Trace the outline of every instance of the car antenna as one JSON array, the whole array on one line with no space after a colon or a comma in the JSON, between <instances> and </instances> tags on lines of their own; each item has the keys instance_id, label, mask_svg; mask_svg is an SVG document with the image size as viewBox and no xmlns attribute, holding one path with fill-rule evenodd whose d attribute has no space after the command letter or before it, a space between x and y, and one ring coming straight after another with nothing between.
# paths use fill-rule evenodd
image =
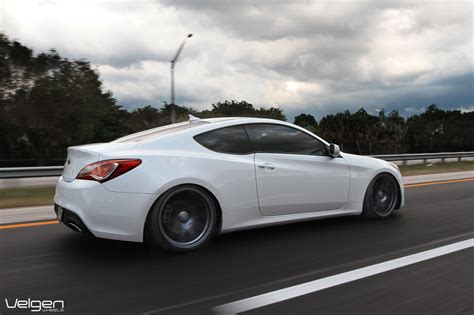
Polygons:
<instances>
[{"instance_id":1,"label":"car antenna","mask_svg":"<svg viewBox=\"0 0 474 315\"><path fill-rule=\"evenodd\" d=\"M188 116L189 118L189 122L190 124L195 123L200 121L201 119L190 114Z\"/></svg>"}]
</instances>

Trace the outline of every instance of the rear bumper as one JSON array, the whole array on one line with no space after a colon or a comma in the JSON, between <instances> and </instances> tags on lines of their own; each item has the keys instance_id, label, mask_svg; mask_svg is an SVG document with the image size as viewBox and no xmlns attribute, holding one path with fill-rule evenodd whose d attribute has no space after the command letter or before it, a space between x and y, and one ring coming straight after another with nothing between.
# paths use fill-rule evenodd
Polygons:
<instances>
[{"instance_id":1,"label":"rear bumper","mask_svg":"<svg viewBox=\"0 0 474 315\"><path fill-rule=\"evenodd\" d=\"M67 225L71 222L82 230L81 225L97 237L120 240L139 242L143 242L143 236L144 226L148 212L157 197L153 194L123 193L109 191L101 184L93 181L81 180L74 180L71 182L65 182L61 176L57 184L54 200L56 205L66 209L64 220L64 224L75 230L74 226Z\"/></svg>"}]
</instances>

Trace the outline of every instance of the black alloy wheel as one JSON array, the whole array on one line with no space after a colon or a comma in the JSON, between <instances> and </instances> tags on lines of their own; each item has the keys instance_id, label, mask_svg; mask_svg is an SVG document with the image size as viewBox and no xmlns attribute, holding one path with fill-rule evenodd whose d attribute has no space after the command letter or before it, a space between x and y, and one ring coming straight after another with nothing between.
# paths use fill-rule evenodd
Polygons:
<instances>
[{"instance_id":1,"label":"black alloy wheel","mask_svg":"<svg viewBox=\"0 0 474 315\"><path fill-rule=\"evenodd\" d=\"M381 218L388 217L393 211L398 203L399 195L396 181L392 176L386 173L383 173L376 176L370 183L365 196L363 214L372 218Z\"/></svg>"},{"instance_id":2,"label":"black alloy wheel","mask_svg":"<svg viewBox=\"0 0 474 315\"><path fill-rule=\"evenodd\" d=\"M152 209L147 223L149 232L152 242L165 249L176 251L185 251L194 249L201 246L210 238L216 224L216 206L212 197L203 189L199 187L190 185L185 185L173 188L162 195L155 204Z\"/></svg>"}]
</instances>

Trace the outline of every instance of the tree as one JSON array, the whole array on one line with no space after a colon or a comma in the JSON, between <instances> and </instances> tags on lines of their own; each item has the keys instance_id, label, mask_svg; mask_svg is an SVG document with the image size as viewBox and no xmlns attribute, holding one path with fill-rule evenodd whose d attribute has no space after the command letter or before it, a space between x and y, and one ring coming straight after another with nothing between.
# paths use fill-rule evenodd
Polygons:
<instances>
[{"instance_id":1,"label":"tree","mask_svg":"<svg viewBox=\"0 0 474 315\"><path fill-rule=\"evenodd\" d=\"M218 102L212 105L211 115L215 117L237 117L241 116L243 117L247 116L251 116L255 113L255 109L254 109L252 104L250 104L245 101L227 101L222 102Z\"/></svg>"},{"instance_id":2,"label":"tree","mask_svg":"<svg viewBox=\"0 0 474 315\"><path fill-rule=\"evenodd\" d=\"M318 124L316 120L313 115L309 114L305 114L303 113L297 116L296 116L293 123L306 129L314 133L318 133Z\"/></svg>"},{"instance_id":3,"label":"tree","mask_svg":"<svg viewBox=\"0 0 474 315\"><path fill-rule=\"evenodd\" d=\"M262 108L260 108L255 111L255 117L266 118L284 121L286 121L286 117L284 114L282 109L272 107L268 109Z\"/></svg>"},{"instance_id":4,"label":"tree","mask_svg":"<svg viewBox=\"0 0 474 315\"><path fill-rule=\"evenodd\" d=\"M364 108L361 108L352 114L347 110L342 113L338 113L334 115L328 115L321 120L319 127L322 137L331 142L334 142L340 145L342 150L343 149L348 152L354 152L360 154L370 154L372 150L372 146L379 141L380 133L380 123L378 117L368 114Z\"/></svg>"},{"instance_id":5,"label":"tree","mask_svg":"<svg viewBox=\"0 0 474 315\"><path fill-rule=\"evenodd\" d=\"M198 116L203 118L222 117L255 117L276 119L285 121L286 118L281 109L272 107L268 109L263 108L255 109L252 104L248 103L245 101L237 101L233 100L229 101L225 100L227 101L214 103L211 110L204 110L197 114Z\"/></svg>"},{"instance_id":6,"label":"tree","mask_svg":"<svg viewBox=\"0 0 474 315\"><path fill-rule=\"evenodd\" d=\"M474 132L474 116L473 112L462 113L458 110L445 111L440 109L436 104L430 104L423 113L411 117L407 119L407 132L405 141L414 151L419 152L457 151L474 150L474 141L472 135Z\"/></svg>"},{"instance_id":7,"label":"tree","mask_svg":"<svg viewBox=\"0 0 474 315\"><path fill-rule=\"evenodd\" d=\"M7 147L8 151L1 154L12 158L34 157L38 164L45 164L49 159L66 156L65 147L72 145L102 141L109 141L126 133L123 123L127 113L118 106L111 92L104 91L98 74L87 61L81 60L71 61L62 57L54 50L34 56L32 50L16 42L9 41L5 36L0 36L0 45L2 77L0 87L2 120L8 119L10 124L2 125L2 135L5 134L9 137L1 143L3 147Z\"/></svg>"},{"instance_id":8,"label":"tree","mask_svg":"<svg viewBox=\"0 0 474 315\"><path fill-rule=\"evenodd\" d=\"M128 133L132 133L137 132L144 130L158 127L170 124L171 116L171 105L165 102L163 106L159 110L149 105L144 107L133 110L128 116L127 122L126 122ZM185 121L188 120L188 115L191 114L196 115L196 110L183 106L175 105L176 113L176 118L177 122Z\"/></svg>"},{"instance_id":9,"label":"tree","mask_svg":"<svg viewBox=\"0 0 474 315\"><path fill-rule=\"evenodd\" d=\"M149 105L144 107L133 110L129 115L127 122L127 129L129 133L133 133L148 129L154 128L160 126L162 122L162 116L160 112L155 108Z\"/></svg>"},{"instance_id":10,"label":"tree","mask_svg":"<svg viewBox=\"0 0 474 315\"><path fill-rule=\"evenodd\" d=\"M399 115L399 112L395 110L392 110L387 117L382 110L379 114L379 119L380 131L379 140L385 147L385 151L389 152L398 153L401 149L407 130L405 119Z\"/></svg>"},{"instance_id":11,"label":"tree","mask_svg":"<svg viewBox=\"0 0 474 315\"><path fill-rule=\"evenodd\" d=\"M178 122L187 121L189 118L189 114L194 115L198 113L197 111L189 107L184 106L176 105L176 121ZM170 124L171 118L171 105L165 102L161 109L162 119L163 117L162 125L165 125Z\"/></svg>"}]
</instances>

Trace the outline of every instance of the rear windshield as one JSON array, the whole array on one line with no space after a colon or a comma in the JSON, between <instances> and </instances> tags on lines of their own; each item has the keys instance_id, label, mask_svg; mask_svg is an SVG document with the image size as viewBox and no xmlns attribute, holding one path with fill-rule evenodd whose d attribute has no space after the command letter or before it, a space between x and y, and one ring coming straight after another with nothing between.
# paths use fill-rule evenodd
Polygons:
<instances>
[{"instance_id":1,"label":"rear windshield","mask_svg":"<svg viewBox=\"0 0 474 315\"><path fill-rule=\"evenodd\" d=\"M194 122L192 123L188 122L184 122L165 126L144 131L133 134L114 140L113 142L123 143L124 142L140 142L153 139L169 134L190 128L196 127L210 122L198 121L200 122Z\"/></svg>"}]
</instances>

